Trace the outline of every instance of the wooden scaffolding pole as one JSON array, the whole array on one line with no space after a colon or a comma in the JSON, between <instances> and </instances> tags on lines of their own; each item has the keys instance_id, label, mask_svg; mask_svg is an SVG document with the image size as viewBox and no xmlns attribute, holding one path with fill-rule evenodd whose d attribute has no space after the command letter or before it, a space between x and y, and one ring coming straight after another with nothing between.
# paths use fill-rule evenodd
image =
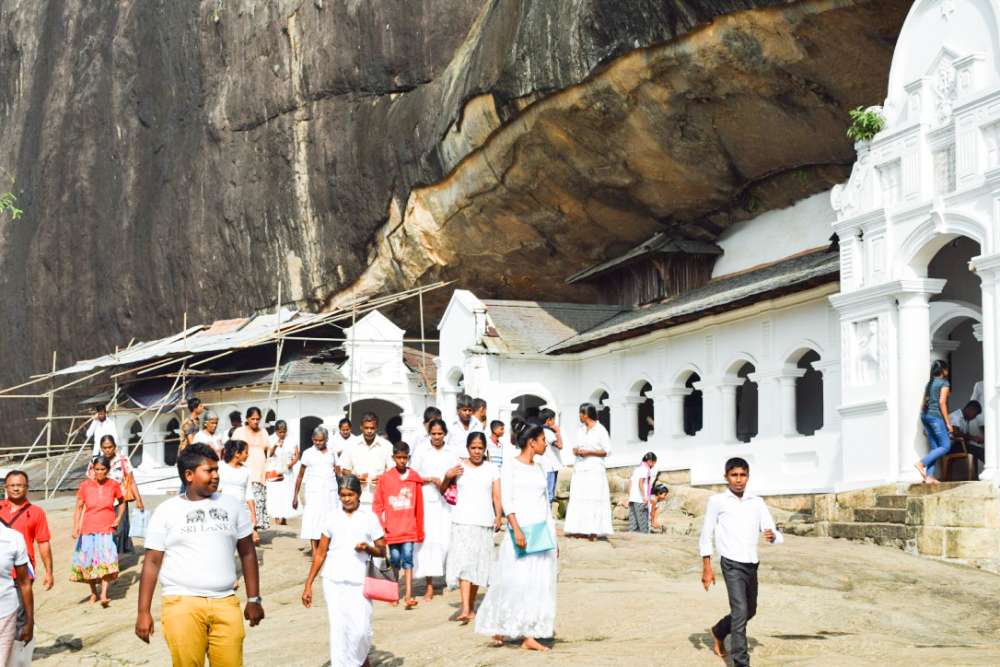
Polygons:
<instances>
[{"instance_id":1,"label":"wooden scaffolding pole","mask_svg":"<svg viewBox=\"0 0 1000 667\"><path fill-rule=\"evenodd\" d=\"M46 449L45 481L44 490L46 499L49 494L50 462L52 438L52 422L54 407L54 395L55 391L51 386L48 393L47 410ZM55 374L57 367L57 352L54 350L52 354L52 373Z\"/></svg>"}]
</instances>

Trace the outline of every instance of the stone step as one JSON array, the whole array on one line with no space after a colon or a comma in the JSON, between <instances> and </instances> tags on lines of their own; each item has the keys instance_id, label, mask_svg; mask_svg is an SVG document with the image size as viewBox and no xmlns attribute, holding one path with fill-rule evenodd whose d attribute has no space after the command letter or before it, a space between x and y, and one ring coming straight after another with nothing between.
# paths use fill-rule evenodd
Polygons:
<instances>
[{"instance_id":1,"label":"stone step","mask_svg":"<svg viewBox=\"0 0 1000 667\"><path fill-rule=\"evenodd\" d=\"M879 544L885 544L898 542L903 543L908 539L908 531L905 525L894 523L831 523L829 527L829 537L858 540L871 540Z\"/></svg>"},{"instance_id":2,"label":"stone step","mask_svg":"<svg viewBox=\"0 0 1000 667\"><path fill-rule=\"evenodd\" d=\"M907 517L907 511L904 504L902 508L883 508L879 507L868 509L854 509L854 521L860 523L876 523L905 524Z\"/></svg>"},{"instance_id":3,"label":"stone step","mask_svg":"<svg viewBox=\"0 0 1000 667\"><path fill-rule=\"evenodd\" d=\"M880 495L876 497L876 507L879 508L905 509L907 506L907 495Z\"/></svg>"}]
</instances>

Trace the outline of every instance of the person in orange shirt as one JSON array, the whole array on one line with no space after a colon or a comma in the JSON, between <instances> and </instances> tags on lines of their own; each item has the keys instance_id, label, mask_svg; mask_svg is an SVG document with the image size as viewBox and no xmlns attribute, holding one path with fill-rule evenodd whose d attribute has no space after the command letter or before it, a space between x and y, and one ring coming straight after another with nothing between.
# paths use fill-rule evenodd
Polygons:
<instances>
[{"instance_id":1,"label":"person in orange shirt","mask_svg":"<svg viewBox=\"0 0 1000 667\"><path fill-rule=\"evenodd\" d=\"M90 603L100 602L103 607L109 606L108 587L111 580L117 578L119 572L118 555L114 540L114 531L121 522L124 514L125 503L119 504L116 513L114 504L124 497L121 486L108 476L112 462L105 456L94 457L92 465L94 479L85 479L81 484L77 493L77 501L73 522L73 538L76 542L71 568L71 581L89 583L91 590ZM100 598L96 588L100 582Z\"/></svg>"}]
</instances>

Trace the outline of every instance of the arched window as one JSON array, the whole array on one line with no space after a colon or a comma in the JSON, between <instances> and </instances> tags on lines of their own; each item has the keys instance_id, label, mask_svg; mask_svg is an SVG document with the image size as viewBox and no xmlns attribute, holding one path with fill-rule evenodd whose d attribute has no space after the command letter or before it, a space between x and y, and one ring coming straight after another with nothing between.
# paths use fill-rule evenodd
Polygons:
<instances>
[{"instance_id":1,"label":"arched window","mask_svg":"<svg viewBox=\"0 0 1000 667\"><path fill-rule=\"evenodd\" d=\"M177 418L172 418L167 424L164 439L164 461L165 465L170 466L176 465L179 451L180 437L179 429L180 423Z\"/></svg>"},{"instance_id":2,"label":"arched window","mask_svg":"<svg viewBox=\"0 0 1000 667\"><path fill-rule=\"evenodd\" d=\"M385 428L387 439L394 445L402 440L402 437L400 429L402 425L402 415L395 415L387 421Z\"/></svg>"},{"instance_id":3,"label":"arched window","mask_svg":"<svg viewBox=\"0 0 1000 667\"><path fill-rule=\"evenodd\" d=\"M795 389L796 430L800 435L810 436L823 427L824 420L823 409L823 382L822 373L814 368L813 364L821 359L819 354L812 350L808 350L795 365L806 372L800 377L796 378Z\"/></svg>"},{"instance_id":4,"label":"arched window","mask_svg":"<svg viewBox=\"0 0 1000 667\"><path fill-rule=\"evenodd\" d=\"M685 387L692 390L689 394L685 395L683 399L683 430L686 435L693 436L703 428L703 392L699 389L695 388L695 383L701 380L700 376L696 373L691 373L685 382Z\"/></svg>"},{"instance_id":5,"label":"arched window","mask_svg":"<svg viewBox=\"0 0 1000 667\"><path fill-rule=\"evenodd\" d=\"M757 383L752 381L748 376L756 370L752 363L747 362L742 365L737 373L737 377L744 381L736 389L735 395L736 409L736 437L740 441L749 443L758 433L758 388Z\"/></svg>"},{"instance_id":6,"label":"arched window","mask_svg":"<svg viewBox=\"0 0 1000 667\"><path fill-rule=\"evenodd\" d=\"M299 423L300 443L300 452L303 452L312 446L312 435L315 428L322 425L323 421L321 418L313 416L306 416L301 418Z\"/></svg>"},{"instance_id":7,"label":"arched window","mask_svg":"<svg viewBox=\"0 0 1000 667\"><path fill-rule=\"evenodd\" d=\"M609 398L608 392L602 390L596 394L594 402L598 410L598 420L610 434L611 428L611 422L610 407L607 403Z\"/></svg>"},{"instance_id":8,"label":"arched window","mask_svg":"<svg viewBox=\"0 0 1000 667\"><path fill-rule=\"evenodd\" d=\"M133 466L138 466L142 463L143 449L143 444L141 444L143 427L141 421L137 420L130 425L127 450L130 454L130 461Z\"/></svg>"},{"instance_id":9,"label":"arched window","mask_svg":"<svg viewBox=\"0 0 1000 667\"><path fill-rule=\"evenodd\" d=\"M653 433L654 429L654 402L651 395L653 389L651 383L645 382L639 389L638 396L646 400L637 405L637 427L638 437L640 441L646 442Z\"/></svg>"},{"instance_id":10,"label":"arched window","mask_svg":"<svg viewBox=\"0 0 1000 667\"><path fill-rule=\"evenodd\" d=\"M275 431L274 423L276 420L276 414L273 409L269 409L266 414L264 421L264 425L269 435L273 435Z\"/></svg>"},{"instance_id":11,"label":"arched window","mask_svg":"<svg viewBox=\"0 0 1000 667\"><path fill-rule=\"evenodd\" d=\"M510 402L516 405L515 414L521 418L526 420L537 419L542 408L546 404L546 400L536 395L525 394L513 398Z\"/></svg>"}]
</instances>

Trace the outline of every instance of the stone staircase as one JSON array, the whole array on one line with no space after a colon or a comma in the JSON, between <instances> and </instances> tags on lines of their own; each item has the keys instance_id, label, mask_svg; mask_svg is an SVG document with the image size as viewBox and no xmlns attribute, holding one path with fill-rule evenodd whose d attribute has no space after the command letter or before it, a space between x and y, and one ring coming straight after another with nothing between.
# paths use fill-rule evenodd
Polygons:
<instances>
[{"instance_id":1,"label":"stone staircase","mask_svg":"<svg viewBox=\"0 0 1000 667\"><path fill-rule=\"evenodd\" d=\"M988 482L966 482L935 485L889 485L836 494L825 494L814 497L814 535L865 541L899 548L915 554L982 565L991 567L1000 562L1000 498L994 485Z\"/></svg>"}]
</instances>

